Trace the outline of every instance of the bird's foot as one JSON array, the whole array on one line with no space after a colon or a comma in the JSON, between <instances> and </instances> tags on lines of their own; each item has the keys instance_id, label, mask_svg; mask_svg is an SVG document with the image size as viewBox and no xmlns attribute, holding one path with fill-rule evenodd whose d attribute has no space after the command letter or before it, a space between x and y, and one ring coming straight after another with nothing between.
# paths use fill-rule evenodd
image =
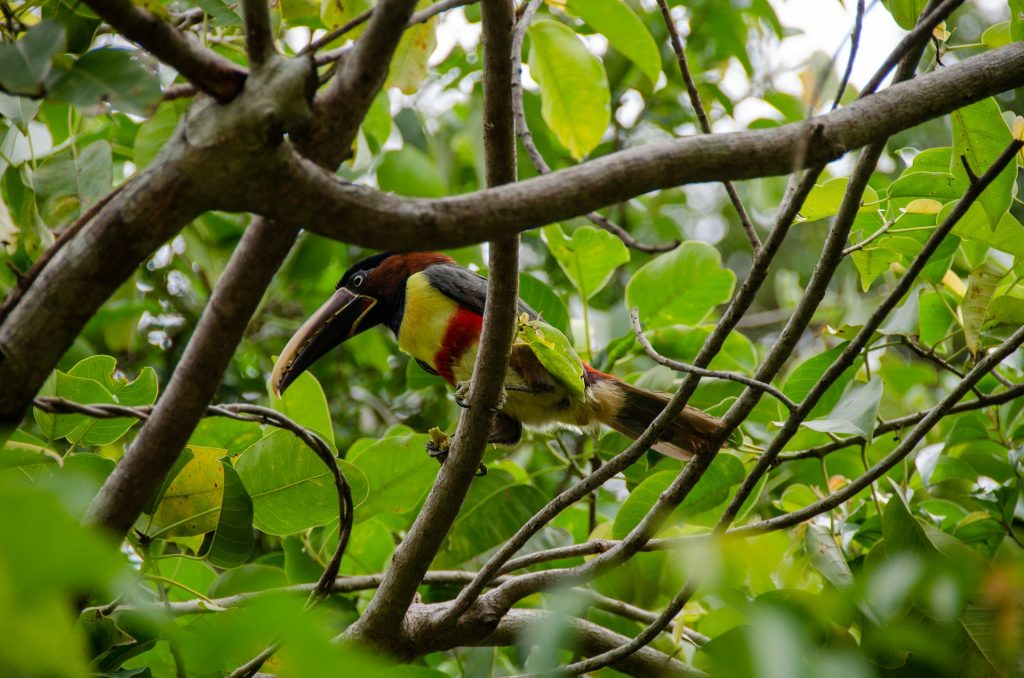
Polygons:
<instances>
[{"instance_id":1,"label":"bird's foot","mask_svg":"<svg viewBox=\"0 0 1024 678\"><path fill-rule=\"evenodd\" d=\"M457 382L454 394L454 399L457 405L465 410L469 408L473 405L468 399L470 387L470 382ZM496 406L486 408L490 412L496 414L503 409L506 401L506 394L503 388L499 396L499 401Z\"/></svg>"},{"instance_id":2,"label":"bird's foot","mask_svg":"<svg viewBox=\"0 0 1024 678\"><path fill-rule=\"evenodd\" d=\"M428 455L437 460L439 464L444 464L449 454L451 441L450 436L436 427L430 429L428 433L430 437L425 444L425 449ZM488 469L486 465L481 462L475 475L481 477L487 475Z\"/></svg>"}]
</instances>

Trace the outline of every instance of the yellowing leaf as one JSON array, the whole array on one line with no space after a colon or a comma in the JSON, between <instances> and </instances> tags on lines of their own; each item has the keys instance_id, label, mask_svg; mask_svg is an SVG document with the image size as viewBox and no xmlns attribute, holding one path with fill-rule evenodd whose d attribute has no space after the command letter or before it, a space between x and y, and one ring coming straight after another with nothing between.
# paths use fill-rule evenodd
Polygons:
<instances>
[{"instance_id":1,"label":"yellowing leaf","mask_svg":"<svg viewBox=\"0 0 1024 678\"><path fill-rule=\"evenodd\" d=\"M153 518L148 534L163 537L200 535L216 529L224 490L224 470L220 461L227 451L220 449L194 446L189 448L194 457L183 467L174 480L167 488Z\"/></svg>"},{"instance_id":2,"label":"yellowing leaf","mask_svg":"<svg viewBox=\"0 0 1024 678\"><path fill-rule=\"evenodd\" d=\"M942 203L936 200L927 198L919 198L911 201L904 209L905 212L920 214L937 214L942 208Z\"/></svg>"},{"instance_id":3,"label":"yellowing leaf","mask_svg":"<svg viewBox=\"0 0 1024 678\"><path fill-rule=\"evenodd\" d=\"M419 88L428 73L428 61L437 44L436 29L439 17L434 15L430 20L406 30L397 46L386 83L387 87L397 87L405 94L414 94Z\"/></svg>"}]
</instances>

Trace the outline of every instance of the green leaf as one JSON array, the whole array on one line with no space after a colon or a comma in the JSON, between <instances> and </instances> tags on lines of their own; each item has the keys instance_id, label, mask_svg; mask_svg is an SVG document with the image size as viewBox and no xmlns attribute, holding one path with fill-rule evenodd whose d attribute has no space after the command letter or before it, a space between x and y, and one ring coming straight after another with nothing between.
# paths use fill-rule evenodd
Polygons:
<instances>
[{"instance_id":1,"label":"green leaf","mask_svg":"<svg viewBox=\"0 0 1024 678\"><path fill-rule=\"evenodd\" d=\"M425 453L425 446L428 436L416 434L391 435L363 447L353 454L350 450L349 458L353 465L364 473L368 490L366 500L356 512L356 521L362 521L384 513L404 514L415 508L432 483L437 471L437 463Z\"/></svg>"},{"instance_id":2,"label":"green leaf","mask_svg":"<svg viewBox=\"0 0 1024 678\"><path fill-rule=\"evenodd\" d=\"M224 481L223 500L216 528L205 556L213 565L223 568L236 567L246 562L253 548L256 539L253 530L253 503L236 471L226 460L221 459Z\"/></svg>"},{"instance_id":3,"label":"green leaf","mask_svg":"<svg viewBox=\"0 0 1024 678\"><path fill-rule=\"evenodd\" d=\"M378 184L381 190L414 197L441 197L447 194L447 186L443 176L433 161L419 149L407 143L400 150L386 152L377 170Z\"/></svg>"},{"instance_id":4,"label":"green leaf","mask_svg":"<svg viewBox=\"0 0 1024 678\"><path fill-rule=\"evenodd\" d=\"M636 64L653 87L658 82L662 64L657 44L643 22L623 0L571 0L565 5L568 12L582 19L592 28L606 37L612 46Z\"/></svg>"},{"instance_id":5,"label":"green leaf","mask_svg":"<svg viewBox=\"0 0 1024 678\"><path fill-rule=\"evenodd\" d=\"M115 109L131 114L147 116L160 101L161 92L158 78L131 59L131 51L111 48L101 48L86 53L69 69L55 76L50 91L52 96L81 107L91 107L108 100Z\"/></svg>"},{"instance_id":6,"label":"green leaf","mask_svg":"<svg viewBox=\"0 0 1024 678\"><path fill-rule=\"evenodd\" d=\"M796 402L800 402L810 391L819 380L821 376L845 348L847 341L838 346L810 358L800 363L786 379L782 389L785 394ZM853 377L852 369L848 369L830 386L811 412L811 416L820 416L826 412L830 412L836 405L845 387Z\"/></svg>"},{"instance_id":7,"label":"green leaf","mask_svg":"<svg viewBox=\"0 0 1024 678\"><path fill-rule=\"evenodd\" d=\"M428 73L428 61L437 44L436 29L440 17L436 15L428 20L405 30L393 55L385 87L397 87L403 94L410 95L416 93Z\"/></svg>"},{"instance_id":8,"label":"green leaf","mask_svg":"<svg viewBox=\"0 0 1024 678\"><path fill-rule=\"evenodd\" d=\"M717 516L707 514L728 500L731 488L741 482L744 476L743 465L736 457L729 453L720 453L712 463L708 470L683 502L676 508L665 525L670 526L682 523L697 524L712 524ZM673 471L660 471L648 477L632 491L615 516L612 532L613 538L622 539L637 526L662 494L679 475Z\"/></svg>"},{"instance_id":9,"label":"green leaf","mask_svg":"<svg viewBox=\"0 0 1024 678\"><path fill-rule=\"evenodd\" d=\"M45 464L61 464L63 460L57 452L49 448L44 441L20 430L15 430L7 440L0 445L0 469Z\"/></svg>"},{"instance_id":10,"label":"green leaf","mask_svg":"<svg viewBox=\"0 0 1024 678\"><path fill-rule=\"evenodd\" d=\"M942 299L939 293L930 290L920 293L918 305L918 335L921 343L927 346L934 346L947 335L954 319L950 311L949 300Z\"/></svg>"},{"instance_id":11,"label":"green leaf","mask_svg":"<svg viewBox=\"0 0 1024 678\"><path fill-rule=\"evenodd\" d=\"M800 211L802 219L808 221L813 221L835 215L838 211L846 192L849 181L848 176L829 180L814 187L808 195ZM877 210L877 206L872 205L878 201L877 193L868 185L863 193L862 202L872 204L868 207L860 208L867 210Z\"/></svg>"},{"instance_id":12,"label":"green leaf","mask_svg":"<svg viewBox=\"0 0 1024 678\"><path fill-rule=\"evenodd\" d=\"M993 230L990 225L984 210L978 203L973 203L953 228L953 234L965 239L975 241L1011 254L1020 259L1024 259L1024 226L1010 212L1004 213ZM938 222L943 221L956 204L951 202L943 206L938 215Z\"/></svg>"},{"instance_id":13,"label":"green leaf","mask_svg":"<svg viewBox=\"0 0 1024 678\"><path fill-rule=\"evenodd\" d=\"M647 326L654 328L670 325L697 325L709 317L717 306L729 300L735 284L735 273L721 265L721 257L717 249L704 243L689 241L670 252L658 256L640 268L629 281L626 288L626 308L638 307L641 321Z\"/></svg>"},{"instance_id":14,"label":"green leaf","mask_svg":"<svg viewBox=\"0 0 1024 678\"><path fill-rule=\"evenodd\" d=\"M187 107L186 103L180 99L161 103L154 114L140 125L134 144L134 162L139 169L147 166L154 160L165 144L171 137Z\"/></svg>"},{"instance_id":15,"label":"green leaf","mask_svg":"<svg viewBox=\"0 0 1024 678\"><path fill-rule=\"evenodd\" d=\"M987 317L989 305L997 287L1001 275L991 266L982 265L973 269L969 274L967 291L961 306L966 345L972 356L976 356L982 347L981 338L981 329Z\"/></svg>"},{"instance_id":16,"label":"green leaf","mask_svg":"<svg viewBox=\"0 0 1024 678\"><path fill-rule=\"evenodd\" d=\"M654 347L661 355L668 355L680 360L690 362L696 357L714 326L706 325L691 327L676 325L652 330L646 334ZM743 372L753 372L757 366L757 352L751 340L734 330L727 337L721 349L710 364L708 368Z\"/></svg>"},{"instance_id":17,"label":"green leaf","mask_svg":"<svg viewBox=\"0 0 1024 678\"><path fill-rule=\"evenodd\" d=\"M984 174L1011 142L1012 136L993 97L951 112L953 135L953 152L951 172L959 181L967 181L967 175L962 159L966 161L976 176ZM977 200L987 216L990 228L995 229L1012 202L1012 196L1017 170L1016 163L1010 162L998 175Z\"/></svg>"},{"instance_id":18,"label":"green leaf","mask_svg":"<svg viewBox=\"0 0 1024 678\"><path fill-rule=\"evenodd\" d=\"M87 378L99 384L107 392L114 402L130 407L154 404L157 398L158 388L156 373L151 367L144 368L132 383L115 376L116 361L112 356L99 355L87 358L74 366L69 372L69 376ZM121 438L138 420L131 417L123 417L108 419L96 419L83 417L84 421L67 435L68 441L85 446L110 444Z\"/></svg>"},{"instance_id":19,"label":"green leaf","mask_svg":"<svg viewBox=\"0 0 1024 678\"><path fill-rule=\"evenodd\" d=\"M905 30L911 30L915 26L917 21L927 4L927 0L882 0L884 5L889 11L898 25Z\"/></svg>"},{"instance_id":20,"label":"green leaf","mask_svg":"<svg viewBox=\"0 0 1024 678\"><path fill-rule=\"evenodd\" d=\"M46 205L44 216L56 215L62 218L79 215L89 206L110 192L113 180L113 162L111 145L105 140L99 140L87 146L76 155L69 152L51 158L41 165L32 178L32 185L37 193L37 199L44 198ZM72 209L66 210L70 197Z\"/></svg>"},{"instance_id":21,"label":"green leaf","mask_svg":"<svg viewBox=\"0 0 1024 678\"><path fill-rule=\"evenodd\" d=\"M805 547L812 564L825 578L837 588L847 588L854 583L853 574L832 532L822 525L810 524L807 529L805 540Z\"/></svg>"},{"instance_id":22,"label":"green leaf","mask_svg":"<svg viewBox=\"0 0 1024 678\"><path fill-rule=\"evenodd\" d=\"M84 404L115 404L115 398L100 384L92 380L56 372L44 385L39 395L61 398ZM67 436L89 425L91 419L81 415L52 415L35 408L34 413L36 422L48 440L56 440Z\"/></svg>"},{"instance_id":23,"label":"green leaf","mask_svg":"<svg viewBox=\"0 0 1024 678\"><path fill-rule=\"evenodd\" d=\"M582 226L573 231L572 236L566 236L560 225L556 224L543 228L542 235L549 250L585 302L607 285L617 267L629 261L629 251L617 237L606 231L589 226Z\"/></svg>"},{"instance_id":24,"label":"green leaf","mask_svg":"<svg viewBox=\"0 0 1024 678\"><path fill-rule=\"evenodd\" d=\"M879 405L883 390L882 381L876 377L865 383L851 382L847 386L835 407L827 417L802 422L801 425L814 430L828 433L858 435L870 441L873 435Z\"/></svg>"},{"instance_id":25,"label":"green leaf","mask_svg":"<svg viewBox=\"0 0 1024 678\"><path fill-rule=\"evenodd\" d=\"M1016 290L1000 295L993 299L990 305L989 310L991 317L1001 323L1013 326L1017 326L1024 325L1024 291Z\"/></svg>"},{"instance_id":26,"label":"green leaf","mask_svg":"<svg viewBox=\"0 0 1024 678\"><path fill-rule=\"evenodd\" d=\"M554 327L567 336L571 336L570 324L568 311L564 302L547 284L527 273L520 273L520 298L536 312L544 322Z\"/></svg>"},{"instance_id":27,"label":"green leaf","mask_svg":"<svg viewBox=\"0 0 1024 678\"><path fill-rule=\"evenodd\" d=\"M325 393L318 380L309 372L303 372L279 399L267 385L271 396L272 407L301 425L315 432L329 444L336 452L333 425Z\"/></svg>"},{"instance_id":28,"label":"green leaf","mask_svg":"<svg viewBox=\"0 0 1024 678\"><path fill-rule=\"evenodd\" d=\"M199 535L216 529L224 492L224 472L220 459L224 453L222 449L191 447L192 459L188 461L167 488L146 531L150 537L166 537Z\"/></svg>"},{"instance_id":29,"label":"green leaf","mask_svg":"<svg viewBox=\"0 0 1024 678\"><path fill-rule=\"evenodd\" d=\"M506 541L538 510L546 503L545 496L535 486L516 483L512 475L499 469L494 469L485 476L474 480L461 511L446 541L445 548L439 558L440 562L456 566Z\"/></svg>"},{"instance_id":30,"label":"green leaf","mask_svg":"<svg viewBox=\"0 0 1024 678\"><path fill-rule=\"evenodd\" d=\"M587 155L599 144L610 121L610 94L607 77L602 63L593 55L569 27L553 21L535 21L528 30L531 44L529 55L530 73L541 87L541 112L544 120L560 142L574 158L580 159Z\"/></svg>"},{"instance_id":31,"label":"green leaf","mask_svg":"<svg viewBox=\"0 0 1024 678\"><path fill-rule=\"evenodd\" d=\"M583 379L584 370L583 364L566 337L554 328L540 321L529 321L525 312L517 323L515 342L514 346L527 346L548 373L565 386L580 399L584 398L585 385Z\"/></svg>"},{"instance_id":32,"label":"green leaf","mask_svg":"<svg viewBox=\"0 0 1024 678\"><path fill-rule=\"evenodd\" d=\"M27 134L28 124L34 120L39 111L43 100L35 100L24 97L11 96L0 92L0 114L12 122L23 134Z\"/></svg>"},{"instance_id":33,"label":"green leaf","mask_svg":"<svg viewBox=\"0 0 1024 678\"><path fill-rule=\"evenodd\" d=\"M314 452L287 430L275 430L248 448L237 461L236 470L253 502L255 527L266 534L285 536L310 528L327 524L338 518L338 499L331 472ZM339 464L351 488L354 502L359 503L366 497L366 480L358 470L339 459Z\"/></svg>"},{"instance_id":34,"label":"green leaf","mask_svg":"<svg viewBox=\"0 0 1024 678\"><path fill-rule=\"evenodd\" d=\"M44 21L33 26L18 40L10 44L0 45L0 85L8 94L30 96L42 96L44 92L43 84L50 73L52 57L65 50L65 30L60 24L50 21Z\"/></svg>"},{"instance_id":35,"label":"green leaf","mask_svg":"<svg viewBox=\"0 0 1024 678\"><path fill-rule=\"evenodd\" d=\"M196 0L195 4L203 10L210 18L210 25L217 27L239 27L243 26L243 21L241 15L237 12L223 0Z\"/></svg>"},{"instance_id":36,"label":"green leaf","mask_svg":"<svg viewBox=\"0 0 1024 678\"><path fill-rule=\"evenodd\" d=\"M986 46L990 48L995 48L1009 45L1013 40L1011 36L1011 23L1009 20L992 25L983 32L981 38L981 42Z\"/></svg>"}]
</instances>

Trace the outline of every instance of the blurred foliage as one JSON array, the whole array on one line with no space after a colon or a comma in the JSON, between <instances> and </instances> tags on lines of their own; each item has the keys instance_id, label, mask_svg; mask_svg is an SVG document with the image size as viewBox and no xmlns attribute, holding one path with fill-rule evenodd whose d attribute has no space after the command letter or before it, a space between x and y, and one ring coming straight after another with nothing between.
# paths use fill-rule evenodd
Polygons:
<instances>
[{"instance_id":1,"label":"blurred foliage","mask_svg":"<svg viewBox=\"0 0 1024 678\"><path fill-rule=\"evenodd\" d=\"M0 668L3 675L128 676L221 675L277 639L285 643L266 669L281 675L504 675L568 660L571 654L552 646L559 629L539 629L515 649L459 648L392 670L331 639L354 620L373 592L339 595L312 612L294 595L276 591L225 612L180 616L94 608L76 621L71 606L90 590L93 604L198 600L316 581L337 540L337 503L328 472L291 434L229 419L204 419L158 497L119 552L77 521L138 430L132 418L100 420L36 411L0 448ZM656 611L693 575L704 583L680 619L711 640L698 649L681 638L681 624L653 644L717 675L798 676L1020 675L1024 670L1024 466L1024 400L946 417L902 465L845 504L798 527L737 542L694 542L674 552L642 553L591 584L594 591ZM161 101L160 91L181 78L108 30L84 4L62 0L1 3L0 93L0 290L6 292L61 232L106 193L152 163L188 106L187 100ZM276 351L330 292L348 265L367 252L306 233L277 275L222 384L218 400L269 404L321 434L339 453L357 504L353 536L341 568L342 575L380 573L416 515L439 467L423 453L424 432L435 425L452 431L459 412L442 382L402 355L384 330L362 334L320 363L280 400L269 398L266 382ZM637 305L655 348L672 358L692 360L751 259L748 243L720 185L697 185L649 193L606 211L641 242L687 241L673 252L654 256L626 250L616 238L578 219L523 235L522 296L599 368L651 388L671 390L678 376L646 359L629 329L628 308ZM787 449L803 450L852 433L870 437L877 423L933 406L972 362L1024 322L1024 216L1013 165L968 213L856 364L831 388ZM698 130L660 14L651 0L550 0L526 36L526 116L539 148L554 169ZM870 183L843 265L778 383L789 398L803 398L968 186L1023 127L1021 92L1015 90L894 136ZM341 176L405 195L432 197L470 192L483 186L479 8L471 5L409 30ZM149 405L167 381L247 221L244 215L208 212L159 249L99 311L42 392L87 403ZM817 53L795 70L778 71L773 56L791 36L767 0L735 2L670 2L681 25L688 25L687 53L716 129L767 128L799 120L834 96L836 66ZM617 433L587 439L533 433L515 451L488 449L489 476L476 480L435 567L473 570L558 490L627 444ZM750 313L711 366L750 375L799 299L846 186L847 158L832 164L813 192ZM650 453L586 503L563 512L529 542L526 552L628 534L679 470L681 462ZM796 510L843 486L893 449L900 432L774 469L739 516L741 523ZM765 397L742 427L743 444L723 454L670 520L664 537L707 531L787 412ZM929 46L923 69L946 63L1024 38L1019 1L993 11L969 4L947 21L943 41ZM142 2L231 60L245 62L239 8L221 0ZM272 14L283 51L293 53L322 31L348 21L373 4L282 0ZM635 636L642 625L558 595L525 600ZM783 177L741 184L743 200L763 231L783 195ZM704 380L691 403L720 414L742 390L736 382ZM888 0L883 7L906 29L924 0ZM483 246L451 252L463 264L486 274ZM1000 367L1000 378L1017 384L1024 376L1020 351ZM451 588L425 585L424 601L445 599ZM978 385L979 394L1003 388L991 375ZM327 47L340 47L360 34L358 28ZM521 178L536 174L523 156Z\"/></svg>"}]
</instances>

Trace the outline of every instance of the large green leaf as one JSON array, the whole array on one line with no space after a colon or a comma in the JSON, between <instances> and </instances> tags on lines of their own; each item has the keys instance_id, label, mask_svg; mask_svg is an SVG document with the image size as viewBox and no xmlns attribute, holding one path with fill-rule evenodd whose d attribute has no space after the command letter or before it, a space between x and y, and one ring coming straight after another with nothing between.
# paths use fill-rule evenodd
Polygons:
<instances>
[{"instance_id":1,"label":"large green leaf","mask_svg":"<svg viewBox=\"0 0 1024 678\"><path fill-rule=\"evenodd\" d=\"M253 504L238 474L228 461L221 459L224 480L223 499L216 527L205 557L215 566L223 568L236 567L246 562L256 541L253 529Z\"/></svg>"},{"instance_id":2,"label":"large green leaf","mask_svg":"<svg viewBox=\"0 0 1024 678\"><path fill-rule=\"evenodd\" d=\"M57 372L48 377L40 392L40 396L62 398L84 404L115 404L114 397L100 384L92 380ZM56 440L67 436L77 430L89 425L89 419L83 415L53 415L36 408L34 414L36 422L48 440Z\"/></svg>"},{"instance_id":3,"label":"large green leaf","mask_svg":"<svg viewBox=\"0 0 1024 678\"><path fill-rule=\"evenodd\" d=\"M159 102L161 94L158 78L131 59L131 51L111 48L100 48L86 53L70 68L54 77L50 91L52 96L81 107L95 106L107 100L113 107L124 112L144 116L149 115Z\"/></svg>"},{"instance_id":4,"label":"large green leaf","mask_svg":"<svg viewBox=\"0 0 1024 678\"><path fill-rule=\"evenodd\" d=\"M148 165L155 158L174 132L181 117L187 107L186 103L180 100L175 100L161 103L155 113L140 125L133 148L135 165L140 169Z\"/></svg>"},{"instance_id":5,"label":"large green leaf","mask_svg":"<svg viewBox=\"0 0 1024 678\"><path fill-rule=\"evenodd\" d=\"M998 105L992 97L954 111L951 115L953 134L953 152L951 171L954 176L964 182L967 178L967 171L962 162L967 162L974 173L979 176L986 172L989 168L1012 141L1012 136L1002 116ZM1011 204L1017 170L1016 163L1010 162L997 176L977 200L986 214L990 228L995 229Z\"/></svg>"},{"instance_id":6,"label":"large green leaf","mask_svg":"<svg viewBox=\"0 0 1024 678\"><path fill-rule=\"evenodd\" d=\"M50 21L43 21L32 27L18 40L10 44L0 45L0 87L9 94L28 96L40 96L44 93L43 84L50 72L52 57L65 50L65 30L60 24Z\"/></svg>"},{"instance_id":7,"label":"large green leaf","mask_svg":"<svg viewBox=\"0 0 1024 678\"><path fill-rule=\"evenodd\" d=\"M846 192L849 181L848 177L840 177L825 182L814 187L808 195L800 211L801 219L808 221L814 221L835 215L838 211ZM878 200L877 194L870 186L865 188L862 198L862 204L869 205L860 209L872 211L878 209L875 204Z\"/></svg>"},{"instance_id":8,"label":"large green leaf","mask_svg":"<svg viewBox=\"0 0 1024 678\"><path fill-rule=\"evenodd\" d=\"M543 119L574 158L580 159L588 154L598 145L610 121L610 95L607 77L603 65L587 48L571 29L560 23L546 20L534 22L528 30L530 41L529 65L531 74L541 87L541 106Z\"/></svg>"},{"instance_id":9,"label":"large green leaf","mask_svg":"<svg viewBox=\"0 0 1024 678\"><path fill-rule=\"evenodd\" d=\"M744 476L743 464L731 453L720 453L712 463L708 470L682 503L677 507L667 522L667 526L685 523L706 525L715 523L716 516L711 512L728 499L732 487L741 482ZM622 539L637 526L662 494L679 474L673 471L660 471L648 477L632 491L615 516L612 534L615 539Z\"/></svg>"},{"instance_id":10,"label":"large green leaf","mask_svg":"<svg viewBox=\"0 0 1024 678\"><path fill-rule=\"evenodd\" d=\"M802 422L802 425L813 430L827 433L857 435L869 440L872 438L883 389L882 381L877 376L866 383L852 382L847 385L838 402L827 417Z\"/></svg>"},{"instance_id":11,"label":"large green leaf","mask_svg":"<svg viewBox=\"0 0 1024 678\"><path fill-rule=\"evenodd\" d=\"M455 524L448 536L444 550L438 560L453 566L458 565L506 541L538 510L546 503L545 495L532 485L517 483L511 474L495 468L482 478L475 479Z\"/></svg>"},{"instance_id":12,"label":"large green leaf","mask_svg":"<svg viewBox=\"0 0 1024 678\"><path fill-rule=\"evenodd\" d=\"M927 5L927 0L883 0L883 4L889 11L898 25L905 30L909 30L913 28L924 9Z\"/></svg>"},{"instance_id":13,"label":"large green leaf","mask_svg":"<svg viewBox=\"0 0 1024 678\"><path fill-rule=\"evenodd\" d=\"M304 372L292 383L280 399L271 393L271 399L273 408L305 427L315 432L333 448L335 444L333 426L326 397L322 387L315 377L309 372Z\"/></svg>"},{"instance_id":14,"label":"large green leaf","mask_svg":"<svg viewBox=\"0 0 1024 678\"><path fill-rule=\"evenodd\" d=\"M64 220L77 215L111 191L113 179L113 162L111 145L105 140L100 140L87 145L76 153L67 152L49 159L32 175L32 184L38 198L42 198L46 204L44 215Z\"/></svg>"},{"instance_id":15,"label":"large green leaf","mask_svg":"<svg viewBox=\"0 0 1024 678\"><path fill-rule=\"evenodd\" d=\"M641 320L647 326L654 328L670 325L698 325L708 317L718 305L729 300L735 283L735 273L721 265L721 257L717 249L705 243L690 241L667 253L658 256L639 269L626 286L626 308L638 307Z\"/></svg>"},{"instance_id":16,"label":"large green leaf","mask_svg":"<svg viewBox=\"0 0 1024 678\"><path fill-rule=\"evenodd\" d=\"M661 58L657 44L642 21L623 0L571 0L565 5L568 12L583 19L589 26L606 37L612 46L636 64L653 87L657 83L661 72Z\"/></svg>"},{"instance_id":17,"label":"large green leaf","mask_svg":"<svg viewBox=\"0 0 1024 678\"><path fill-rule=\"evenodd\" d=\"M96 355L85 359L74 366L67 376L88 379L98 384L106 391L112 402L131 407L153 404L156 400L158 388L156 373L151 367L145 367L134 381L128 382L125 378L116 376L116 361L112 356ZM122 417L107 419L83 417L80 425L66 435L69 441L83 446L111 444L122 437L138 420L131 417ZM58 396L82 402L73 397L60 395L62 380L58 379Z\"/></svg>"},{"instance_id":18,"label":"large green leaf","mask_svg":"<svg viewBox=\"0 0 1024 678\"><path fill-rule=\"evenodd\" d=\"M582 226L573 231L572 236L566 236L560 225L554 224L543 229L542 234L550 252L585 301L590 299L608 283L617 267L629 261L629 251L617 237L606 231L589 226Z\"/></svg>"},{"instance_id":19,"label":"large green leaf","mask_svg":"<svg viewBox=\"0 0 1024 678\"><path fill-rule=\"evenodd\" d=\"M338 518L338 499L331 472L314 452L287 430L275 430L248 448L237 461L236 470L253 502L255 526L265 533L282 536L293 534L309 528L326 524ZM366 497L366 480L358 470L339 459L339 464L351 488L354 500L357 504Z\"/></svg>"},{"instance_id":20,"label":"large green leaf","mask_svg":"<svg viewBox=\"0 0 1024 678\"><path fill-rule=\"evenodd\" d=\"M365 501L356 513L356 521L362 521L384 513L404 514L415 508L432 483L437 471L437 463L425 453L426 435L410 434L401 434L386 437L367 445L362 446L355 452L350 451L349 458L353 465L364 473L369 492Z\"/></svg>"},{"instance_id":21,"label":"large green leaf","mask_svg":"<svg viewBox=\"0 0 1024 678\"><path fill-rule=\"evenodd\" d=\"M447 194L447 187L444 178L432 160L421 150L407 143L400 150L386 152L377 170L378 185L382 190L408 196L425 197L441 197Z\"/></svg>"},{"instance_id":22,"label":"large green leaf","mask_svg":"<svg viewBox=\"0 0 1024 678\"><path fill-rule=\"evenodd\" d=\"M796 402L800 402L818 382L821 376L845 348L846 342L805 360L798 365L787 377L783 386L783 392ZM838 401L845 387L853 377L852 369L848 369L828 388L816 406L812 409L811 416L819 416L832 410Z\"/></svg>"},{"instance_id":23,"label":"large green leaf","mask_svg":"<svg viewBox=\"0 0 1024 678\"><path fill-rule=\"evenodd\" d=\"M981 243L1011 254L1020 259L1024 259L1024 226L1009 211L1002 215L994 229L990 225L984 210L978 203L973 203L955 226L952 232L959 237ZM938 215L938 222L942 222L957 203L950 202L944 205Z\"/></svg>"}]
</instances>

